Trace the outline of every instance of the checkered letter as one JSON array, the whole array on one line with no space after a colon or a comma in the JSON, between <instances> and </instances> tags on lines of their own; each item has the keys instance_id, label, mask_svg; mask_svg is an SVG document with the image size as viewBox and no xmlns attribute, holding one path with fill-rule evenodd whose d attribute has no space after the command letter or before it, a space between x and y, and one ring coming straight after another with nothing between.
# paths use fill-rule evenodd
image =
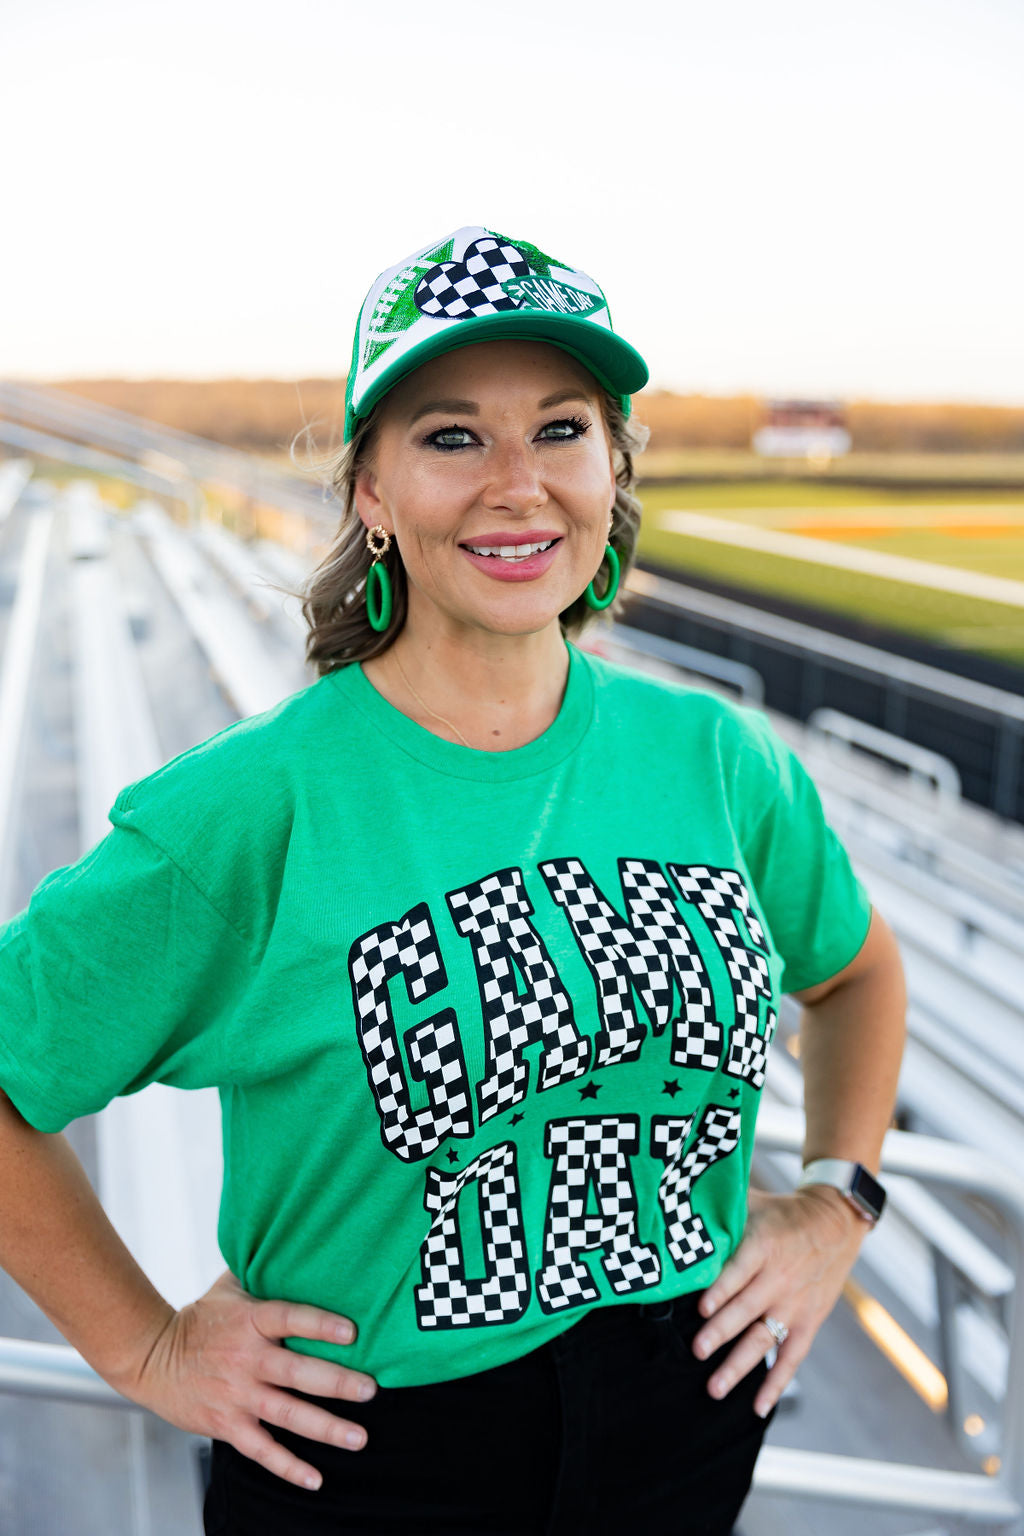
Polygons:
<instances>
[{"instance_id":1,"label":"checkered letter","mask_svg":"<svg viewBox=\"0 0 1024 1536\"><path fill-rule=\"evenodd\" d=\"M487 1073L477 1089L479 1119L481 1123L520 1101L528 1091L529 1065L522 1060L524 1047L543 1041L544 1050L539 1064L538 1089L543 1090L586 1073L591 1045L576 1029L572 1005L538 933L529 920L533 912L519 868L504 869L460 890L449 893L446 897L457 931L472 943L480 992L487 1047ZM524 980L526 991L518 992L516 970Z\"/></svg>"},{"instance_id":2,"label":"checkered letter","mask_svg":"<svg viewBox=\"0 0 1024 1536\"><path fill-rule=\"evenodd\" d=\"M666 1244L677 1269L681 1270L710 1256L714 1251L714 1245L701 1218L692 1211L691 1188L707 1168L734 1150L739 1140L740 1113L739 1109L713 1105L707 1108L693 1145L682 1155L694 1117L654 1116L651 1128L651 1154L667 1166L660 1180L658 1194L666 1225Z\"/></svg>"},{"instance_id":3,"label":"checkered letter","mask_svg":"<svg viewBox=\"0 0 1024 1536\"><path fill-rule=\"evenodd\" d=\"M446 988L447 978L428 906L422 902L398 921L380 924L355 941L350 949L349 966L359 1041L380 1119L383 1144L404 1162L428 1158L448 1135L469 1136L473 1131L470 1091L456 1014L450 1007L412 1026L404 1035L410 1075L425 1084L429 1101L426 1107L413 1110L388 986L392 979L403 975L409 1001L414 1004Z\"/></svg>"},{"instance_id":4,"label":"checkered letter","mask_svg":"<svg viewBox=\"0 0 1024 1536\"><path fill-rule=\"evenodd\" d=\"M515 1145L508 1141L480 1154L464 1169L454 1172L427 1169L424 1204L434 1218L421 1250L422 1284L415 1286L415 1302L418 1326L424 1330L504 1324L516 1321L526 1309L530 1292L529 1266L524 1238ZM477 1191L486 1274L480 1278L467 1279L459 1218L459 1199L468 1185Z\"/></svg>"},{"instance_id":5,"label":"checkered letter","mask_svg":"<svg viewBox=\"0 0 1024 1536\"><path fill-rule=\"evenodd\" d=\"M545 862L539 869L557 903L563 907L576 940L595 980L602 1027L597 1035L594 1071L638 1056L647 1030L635 1010L634 993L640 997L655 1034L661 1034L672 1015L677 989L683 1006L673 1023L672 1062L678 1065L710 1071L717 1069L722 1045L722 1028L715 1020L712 993L700 954L674 902L670 885L656 862L636 859L619 859L618 866L627 915L626 921L615 911L577 858Z\"/></svg>"},{"instance_id":6,"label":"checkered letter","mask_svg":"<svg viewBox=\"0 0 1024 1536\"><path fill-rule=\"evenodd\" d=\"M598 1300L601 1292L578 1255L585 1250L603 1247L602 1266L615 1294L623 1295L657 1285L662 1269L656 1247L638 1242L636 1196L629 1159L639 1150L639 1117L632 1115L617 1117L580 1117L548 1122L545 1133L544 1154L554 1159L543 1242L544 1267L537 1273L537 1290L541 1308L549 1314ZM592 1197L598 1211L592 1215L586 1210Z\"/></svg>"},{"instance_id":7,"label":"checkered letter","mask_svg":"<svg viewBox=\"0 0 1024 1536\"><path fill-rule=\"evenodd\" d=\"M761 1089L764 1082L768 1047L773 1037L777 1020L767 959L762 951L767 951L766 935L741 876L734 870L668 864L669 872L686 900L694 904L706 922L726 964L734 993L735 1022L730 1032L728 1056L724 1071ZM763 1028L759 1024L760 1000L765 999ZM744 929L736 920L742 914Z\"/></svg>"}]
</instances>

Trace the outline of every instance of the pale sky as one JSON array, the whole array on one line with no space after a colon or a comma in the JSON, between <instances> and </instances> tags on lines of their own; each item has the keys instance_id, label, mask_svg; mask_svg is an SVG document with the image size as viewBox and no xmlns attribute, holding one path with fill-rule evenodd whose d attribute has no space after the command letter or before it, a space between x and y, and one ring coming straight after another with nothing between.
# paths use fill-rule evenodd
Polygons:
<instances>
[{"instance_id":1,"label":"pale sky","mask_svg":"<svg viewBox=\"0 0 1024 1536\"><path fill-rule=\"evenodd\" d=\"M463 224L484 224L590 271L607 292L615 325L649 360L653 383L678 390L1024 402L1024 198L1024 0L629 0L629 4L434 0L174 0L0 0L2 198L0 376L336 376L346 371L356 310L376 273Z\"/></svg>"}]
</instances>

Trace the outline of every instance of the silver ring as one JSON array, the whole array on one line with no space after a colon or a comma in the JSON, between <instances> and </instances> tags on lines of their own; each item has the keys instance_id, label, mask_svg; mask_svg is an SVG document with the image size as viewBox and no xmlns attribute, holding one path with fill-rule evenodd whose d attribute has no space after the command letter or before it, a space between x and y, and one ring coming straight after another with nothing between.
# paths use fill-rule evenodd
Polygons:
<instances>
[{"instance_id":1,"label":"silver ring","mask_svg":"<svg viewBox=\"0 0 1024 1536\"><path fill-rule=\"evenodd\" d=\"M772 1336L776 1347L782 1346L789 1334L789 1328L774 1316L765 1315L761 1320Z\"/></svg>"}]
</instances>

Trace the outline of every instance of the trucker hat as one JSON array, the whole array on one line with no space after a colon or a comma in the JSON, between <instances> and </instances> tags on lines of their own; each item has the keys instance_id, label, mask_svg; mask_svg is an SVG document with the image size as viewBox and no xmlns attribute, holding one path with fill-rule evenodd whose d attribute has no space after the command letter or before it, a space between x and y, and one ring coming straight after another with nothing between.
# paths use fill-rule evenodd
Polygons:
<instances>
[{"instance_id":1,"label":"trucker hat","mask_svg":"<svg viewBox=\"0 0 1024 1536\"><path fill-rule=\"evenodd\" d=\"M561 348L586 366L606 389L620 398L624 413L630 414L630 396L648 381L648 369L640 353L614 332L605 294L586 272L551 257L528 241L510 238L480 226L467 226L419 251L378 276L360 309L346 391L344 441L350 442L357 422L398 382L429 359L465 345L486 340L515 338L546 341Z\"/></svg>"}]
</instances>

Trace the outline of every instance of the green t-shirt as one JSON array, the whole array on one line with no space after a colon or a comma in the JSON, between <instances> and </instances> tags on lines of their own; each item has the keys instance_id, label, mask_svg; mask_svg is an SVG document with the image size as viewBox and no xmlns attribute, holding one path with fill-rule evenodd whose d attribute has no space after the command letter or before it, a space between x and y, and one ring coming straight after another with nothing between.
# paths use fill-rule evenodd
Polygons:
<instances>
[{"instance_id":1,"label":"green t-shirt","mask_svg":"<svg viewBox=\"0 0 1024 1536\"><path fill-rule=\"evenodd\" d=\"M218 1235L225 1262L253 1295L307 1301L353 1317L360 1339L349 1349L291 1340L294 1347L363 1368L389 1387L463 1376L521 1356L598 1306L673 1296L710 1284L742 1236L754 1125L779 993L822 982L850 961L866 937L870 905L803 769L760 714L698 691L636 675L573 649L561 713L543 736L518 749L490 754L445 742L393 709L355 665L327 675L268 711L236 723L121 791L109 815L114 828L75 864L52 871L0 934L0 1084L29 1123L49 1132L151 1082L221 1089L226 1163Z\"/></svg>"}]
</instances>

